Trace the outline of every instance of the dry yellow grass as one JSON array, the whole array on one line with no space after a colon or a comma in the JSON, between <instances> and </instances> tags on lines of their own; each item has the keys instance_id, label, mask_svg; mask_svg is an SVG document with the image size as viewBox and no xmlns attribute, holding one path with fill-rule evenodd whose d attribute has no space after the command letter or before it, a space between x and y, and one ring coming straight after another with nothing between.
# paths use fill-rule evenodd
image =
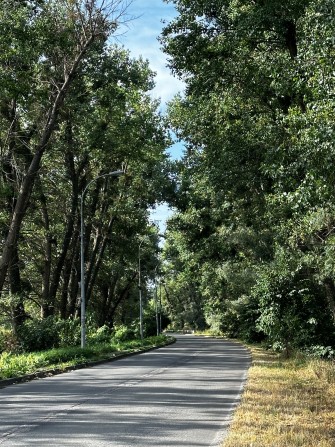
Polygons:
<instances>
[{"instance_id":1,"label":"dry yellow grass","mask_svg":"<svg viewBox=\"0 0 335 447\"><path fill-rule=\"evenodd\" d=\"M247 384L240 405L236 411L228 436L221 447L335 447L335 363L319 361L308 361L298 358L286 360L259 348L252 348L253 356L253 364L250 370Z\"/></svg>"}]
</instances>

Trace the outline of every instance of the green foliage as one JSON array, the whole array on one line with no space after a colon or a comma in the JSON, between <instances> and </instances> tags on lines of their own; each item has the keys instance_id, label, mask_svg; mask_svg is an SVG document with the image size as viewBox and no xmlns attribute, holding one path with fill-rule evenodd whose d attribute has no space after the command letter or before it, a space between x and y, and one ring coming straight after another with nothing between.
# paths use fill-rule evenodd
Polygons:
<instances>
[{"instance_id":1,"label":"green foliage","mask_svg":"<svg viewBox=\"0 0 335 447\"><path fill-rule=\"evenodd\" d=\"M131 340L135 338L134 329L131 328L124 325L121 325L119 326L114 327L113 336L113 338L114 340L122 342Z\"/></svg>"},{"instance_id":2,"label":"green foliage","mask_svg":"<svg viewBox=\"0 0 335 447\"><path fill-rule=\"evenodd\" d=\"M80 320L78 319L70 320L72 319L63 320L52 316L37 320L30 319L18 328L18 339L20 347L25 351L39 351L52 348L75 346L80 345ZM99 340L99 334L92 329L88 323L88 339L92 333L92 338L96 337Z\"/></svg>"},{"instance_id":3,"label":"green foliage","mask_svg":"<svg viewBox=\"0 0 335 447\"><path fill-rule=\"evenodd\" d=\"M19 338L21 346L24 351L36 351L48 349L59 346L59 336L57 328L57 323L52 316L41 320L29 320L24 323L19 329Z\"/></svg>"},{"instance_id":4,"label":"green foliage","mask_svg":"<svg viewBox=\"0 0 335 447\"><path fill-rule=\"evenodd\" d=\"M46 319L55 323L50 323L54 328L54 330L58 337L58 342L56 346L64 347L77 346L80 344L81 334L80 318L74 319L70 319L64 320L53 317L49 317ZM88 324L87 333L87 339L95 336L99 339L98 331L92 331L90 323Z\"/></svg>"},{"instance_id":5,"label":"green foliage","mask_svg":"<svg viewBox=\"0 0 335 447\"><path fill-rule=\"evenodd\" d=\"M136 288L137 257L139 237L153 233L149 220L149 208L163 200L166 191L174 191L169 175L169 165L165 151L170 143L168 131L159 111L158 101L151 99L150 92L154 85L154 74L143 58L133 59L128 51L106 40L117 26L111 15L116 14L120 23L124 12L122 2L111 0L108 17L98 1L60 2L52 0L45 2L13 2L5 0L0 7L0 141L3 169L0 178L0 232L4 241L9 237L8 229L15 227L14 244L9 244L12 259L0 264L5 279L0 306L0 318L11 324L14 332L27 319L20 333L25 349L38 349L49 346L77 345L79 337L78 285L80 278L80 203L82 191L88 186L83 206L87 300L87 311L95 314L98 326L112 327L115 320L126 320L124 308L132 313ZM155 233L143 250L143 266L149 273L143 277L143 288L149 280L158 253L158 237ZM124 166L125 175L117 179L100 176ZM50 315L64 320L64 327L58 322L58 335L53 323L47 328ZM18 213L13 211L21 193L27 202ZM97 339L108 337L107 333L98 335L93 331L91 336ZM24 219L13 226L10 222L16 216ZM33 159L35 168L33 175L27 173ZM15 296L16 303L7 301L7 289L10 299ZM39 315L48 322L35 322ZM29 182L29 188L23 193L22 186Z\"/></svg>"},{"instance_id":6,"label":"green foliage","mask_svg":"<svg viewBox=\"0 0 335 447\"><path fill-rule=\"evenodd\" d=\"M50 317L38 320L27 320L19 329L19 343L20 349L27 352L38 351L53 348L60 348L75 347L80 345L81 337L81 330L80 319L71 319L63 320L50 316ZM136 337L135 330L124 325L115 326L112 330L106 325L99 327L89 315L86 322L86 338L89 345L109 343L113 340L120 342L131 340ZM4 351L6 346L9 346L11 330L6 332L6 343L3 341Z\"/></svg>"},{"instance_id":7,"label":"green foliage","mask_svg":"<svg viewBox=\"0 0 335 447\"><path fill-rule=\"evenodd\" d=\"M308 356L315 358L333 360L335 359L335 349L331 346L313 345L306 348L305 352L306 352Z\"/></svg>"},{"instance_id":8,"label":"green foliage","mask_svg":"<svg viewBox=\"0 0 335 447\"><path fill-rule=\"evenodd\" d=\"M8 352L8 353L12 352L16 352L19 348L19 344L17 338L13 333L12 330L0 327L0 353L4 352Z\"/></svg>"},{"instance_id":9,"label":"green foliage","mask_svg":"<svg viewBox=\"0 0 335 447\"><path fill-rule=\"evenodd\" d=\"M165 254L170 294L167 305L172 319L182 324L185 309L193 309L216 332L257 340L265 336L269 342L284 349L311 345L334 346L335 313L334 236L334 172L332 168L334 155L334 76L330 73L335 60L334 46L329 44L334 34L334 5L330 0L310 1L297 0L257 2L216 0L211 2L174 0L179 15L163 30L162 43L170 58L170 66L186 83L185 97L177 96L169 105L169 120L176 134L186 142L186 156L177 166L178 190L173 203L177 212L169 221Z\"/></svg>"},{"instance_id":10,"label":"green foliage","mask_svg":"<svg viewBox=\"0 0 335 447\"><path fill-rule=\"evenodd\" d=\"M261 342L264 338L264 332L256 324L260 314L259 306L257 301L248 296L242 295L237 301L229 300L222 301L221 309L211 310L211 314L207 314L206 320L211 331L216 334L225 335L229 337L238 338L250 342Z\"/></svg>"},{"instance_id":11,"label":"green foliage","mask_svg":"<svg viewBox=\"0 0 335 447\"><path fill-rule=\"evenodd\" d=\"M61 370L69 366L84 364L90 361L109 359L119 353L127 352L140 349L144 347L152 347L166 344L166 336L144 338L144 341L136 340L122 342L118 340L117 343L113 343L93 344L83 349L79 347L71 347L54 349L41 352L37 352L21 354L17 354L5 352L0 354L0 379L12 378L24 375L56 368Z\"/></svg>"},{"instance_id":12,"label":"green foliage","mask_svg":"<svg viewBox=\"0 0 335 447\"><path fill-rule=\"evenodd\" d=\"M99 344L108 343L110 342L112 337L112 332L111 330L108 326L104 325L94 330L90 329L89 330L87 334L87 343L90 344ZM68 346L70 345L63 342L62 345L64 346Z\"/></svg>"},{"instance_id":13,"label":"green foliage","mask_svg":"<svg viewBox=\"0 0 335 447\"><path fill-rule=\"evenodd\" d=\"M259 301L260 316L257 322L258 327L267 335L270 342L279 344L287 349L294 347L301 347L313 345L320 343L331 343L335 333L331 315L325 311L327 304L325 297L318 284L314 281L305 266L295 264L301 260L293 255L290 259L284 251L280 250L274 262L260 271L255 285L252 292L253 297Z\"/></svg>"},{"instance_id":14,"label":"green foliage","mask_svg":"<svg viewBox=\"0 0 335 447\"><path fill-rule=\"evenodd\" d=\"M70 319L64 320L51 316L46 318L37 320L27 320L18 330L18 338L21 349L28 352L48 349L53 348L77 346L80 344L81 336L81 328L80 319ZM111 330L106 326L98 327L92 318L88 318L86 323L87 343L108 343L111 339Z\"/></svg>"}]
</instances>

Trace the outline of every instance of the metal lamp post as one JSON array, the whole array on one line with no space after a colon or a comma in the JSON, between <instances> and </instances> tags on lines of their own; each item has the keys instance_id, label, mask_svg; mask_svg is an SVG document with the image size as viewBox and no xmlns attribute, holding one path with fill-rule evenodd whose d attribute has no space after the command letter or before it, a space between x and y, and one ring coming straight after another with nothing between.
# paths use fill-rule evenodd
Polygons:
<instances>
[{"instance_id":1,"label":"metal lamp post","mask_svg":"<svg viewBox=\"0 0 335 447\"><path fill-rule=\"evenodd\" d=\"M111 176L117 177L123 175L125 171L117 170L112 172L101 175L95 178L88 183L84 189L81 196L80 211L81 224L80 229L80 249L81 271L81 279L80 283L81 297L81 348L85 348L86 338L86 325L85 327L86 319L86 313L85 290L85 274L84 251L84 216L83 209L84 205L85 195L89 186L94 182L100 178Z\"/></svg>"},{"instance_id":2,"label":"metal lamp post","mask_svg":"<svg viewBox=\"0 0 335 447\"><path fill-rule=\"evenodd\" d=\"M144 240L145 239L142 239L139 244L138 255L138 281L139 297L140 317L140 336L142 341L143 339L143 310L142 295L142 291L141 286L142 288L141 281L141 251L140 253L141 246Z\"/></svg>"},{"instance_id":3,"label":"metal lamp post","mask_svg":"<svg viewBox=\"0 0 335 447\"><path fill-rule=\"evenodd\" d=\"M159 266L159 264L157 264L155 268L154 278L155 292L154 290L155 302L155 306L156 320L156 324L157 336L160 334L159 321L158 301L158 293L157 274L157 269Z\"/></svg>"}]
</instances>

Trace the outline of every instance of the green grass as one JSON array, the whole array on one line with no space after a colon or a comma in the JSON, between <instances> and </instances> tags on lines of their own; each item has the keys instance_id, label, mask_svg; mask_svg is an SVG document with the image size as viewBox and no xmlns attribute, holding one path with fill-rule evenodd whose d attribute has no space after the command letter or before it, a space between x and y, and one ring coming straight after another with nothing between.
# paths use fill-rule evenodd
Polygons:
<instances>
[{"instance_id":1,"label":"green grass","mask_svg":"<svg viewBox=\"0 0 335 447\"><path fill-rule=\"evenodd\" d=\"M18 354L4 352L0 356L0 380L4 379L15 378L29 374L33 374L39 372L43 372L56 369L61 370L78 365L101 360L107 360L119 355L134 352L145 349L166 344L172 337L156 336L147 338L143 340L135 340L120 342L116 341L109 343L88 346L83 349L79 347L60 348L37 352Z\"/></svg>"}]
</instances>

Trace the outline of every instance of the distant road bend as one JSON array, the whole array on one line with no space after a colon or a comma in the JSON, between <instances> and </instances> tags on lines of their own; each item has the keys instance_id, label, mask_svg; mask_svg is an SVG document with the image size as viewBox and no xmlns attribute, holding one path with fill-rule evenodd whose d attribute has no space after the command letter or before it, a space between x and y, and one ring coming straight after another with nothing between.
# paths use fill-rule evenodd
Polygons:
<instances>
[{"instance_id":1,"label":"distant road bend","mask_svg":"<svg viewBox=\"0 0 335 447\"><path fill-rule=\"evenodd\" d=\"M164 348L89 368L74 371L30 382L7 387L0 390L0 446L87 447L126 447L130 446L149 447L210 447L218 446L225 435L234 409L238 403L250 363L249 352L239 344L224 340L187 335L177 337L177 343Z\"/></svg>"}]
</instances>

